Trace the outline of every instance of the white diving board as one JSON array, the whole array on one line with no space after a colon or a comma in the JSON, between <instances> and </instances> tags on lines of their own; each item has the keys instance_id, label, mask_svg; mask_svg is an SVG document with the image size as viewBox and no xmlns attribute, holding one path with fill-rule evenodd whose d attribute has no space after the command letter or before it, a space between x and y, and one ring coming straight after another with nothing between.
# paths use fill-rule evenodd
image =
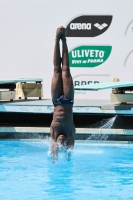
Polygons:
<instances>
[{"instance_id":1,"label":"white diving board","mask_svg":"<svg viewBox=\"0 0 133 200\"><path fill-rule=\"evenodd\" d=\"M16 79L0 79L0 84L4 84L13 83L18 83L31 82L43 82L43 79L39 78L20 78Z\"/></svg>"},{"instance_id":2,"label":"white diving board","mask_svg":"<svg viewBox=\"0 0 133 200\"><path fill-rule=\"evenodd\" d=\"M107 89L112 89L112 93L110 94L111 102L114 103L125 103L129 102L133 103L133 93L131 93L131 91L132 91L133 91L133 81L120 81L116 82L108 82L92 84L79 86L75 86L74 89L74 90L78 90L95 91ZM130 93L127 93L127 91L130 91L130 92Z\"/></svg>"},{"instance_id":3,"label":"white diving board","mask_svg":"<svg viewBox=\"0 0 133 200\"><path fill-rule=\"evenodd\" d=\"M107 82L101 83L91 84L79 86L75 86L74 89L75 90L93 90L95 91L107 89L118 88L122 88L133 87L133 81L120 81L118 82Z\"/></svg>"}]
</instances>

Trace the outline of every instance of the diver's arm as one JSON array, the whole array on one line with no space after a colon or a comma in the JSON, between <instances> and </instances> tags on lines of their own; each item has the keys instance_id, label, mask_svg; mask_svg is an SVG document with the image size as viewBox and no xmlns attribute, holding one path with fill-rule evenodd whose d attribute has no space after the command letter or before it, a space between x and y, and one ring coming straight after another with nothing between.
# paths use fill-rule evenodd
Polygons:
<instances>
[{"instance_id":1,"label":"diver's arm","mask_svg":"<svg viewBox=\"0 0 133 200\"><path fill-rule=\"evenodd\" d=\"M69 149L73 149L75 141L75 127L74 129L70 134L70 135L68 139L68 143L67 148Z\"/></svg>"},{"instance_id":2,"label":"diver's arm","mask_svg":"<svg viewBox=\"0 0 133 200\"><path fill-rule=\"evenodd\" d=\"M53 163L55 163L57 159L58 154L57 147L57 143L53 140L51 140L51 154Z\"/></svg>"},{"instance_id":3,"label":"diver's arm","mask_svg":"<svg viewBox=\"0 0 133 200\"><path fill-rule=\"evenodd\" d=\"M52 160L55 164L55 162L57 159L57 145L55 140L54 131L52 127L50 127L51 143L51 150Z\"/></svg>"}]
</instances>

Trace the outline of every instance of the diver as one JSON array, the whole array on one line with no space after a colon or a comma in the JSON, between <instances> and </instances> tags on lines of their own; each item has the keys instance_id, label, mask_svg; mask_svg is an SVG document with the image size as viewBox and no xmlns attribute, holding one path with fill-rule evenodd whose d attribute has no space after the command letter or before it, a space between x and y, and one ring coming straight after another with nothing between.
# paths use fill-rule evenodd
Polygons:
<instances>
[{"instance_id":1,"label":"diver","mask_svg":"<svg viewBox=\"0 0 133 200\"><path fill-rule=\"evenodd\" d=\"M74 89L72 77L70 72L69 63L68 49L66 41L65 32L65 28L62 26L56 30L56 34L54 52L53 62L54 66L54 72L51 85L51 90L52 100L54 107L53 119L52 120L50 129L51 141L51 152L53 161L55 161L58 157L58 153L60 149L64 149L68 151L68 157L70 152L69 150L73 149L74 145L75 137L75 127L73 121L73 109L72 111L74 100ZM60 52L60 39L62 42L62 57L61 59Z\"/></svg>"}]
</instances>

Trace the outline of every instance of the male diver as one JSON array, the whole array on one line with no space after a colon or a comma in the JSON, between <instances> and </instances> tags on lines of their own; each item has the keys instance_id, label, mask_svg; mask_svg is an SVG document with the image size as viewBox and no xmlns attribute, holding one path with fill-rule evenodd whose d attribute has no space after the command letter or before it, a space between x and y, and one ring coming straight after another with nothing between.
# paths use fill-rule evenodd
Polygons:
<instances>
[{"instance_id":1,"label":"male diver","mask_svg":"<svg viewBox=\"0 0 133 200\"><path fill-rule=\"evenodd\" d=\"M56 160L58 155L58 151L63 148L67 150L71 149L74 147L75 127L73 121L73 113L72 109L74 101L74 90L72 77L70 72L68 51L65 34L65 28L62 26L56 30L56 34L54 52L54 56L53 60L54 66L54 74L52 80L51 88L52 100L54 107L53 119L51 125L50 129L51 141L51 149L52 157L54 161ZM60 52L60 39L62 42L62 57L61 59Z\"/></svg>"}]
</instances>

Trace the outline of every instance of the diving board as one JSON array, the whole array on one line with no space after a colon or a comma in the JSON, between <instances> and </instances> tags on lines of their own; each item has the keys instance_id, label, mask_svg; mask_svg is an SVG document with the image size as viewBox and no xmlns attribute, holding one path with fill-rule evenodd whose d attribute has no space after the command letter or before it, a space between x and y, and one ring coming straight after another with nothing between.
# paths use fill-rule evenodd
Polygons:
<instances>
[{"instance_id":1,"label":"diving board","mask_svg":"<svg viewBox=\"0 0 133 200\"><path fill-rule=\"evenodd\" d=\"M101 90L115 88L126 88L133 87L133 81L120 81L118 82L108 82L100 83L85 85L80 86L76 86L75 85L74 90L92 90L96 91Z\"/></svg>"},{"instance_id":2,"label":"diving board","mask_svg":"<svg viewBox=\"0 0 133 200\"><path fill-rule=\"evenodd\" d=\"M113 103L125 103L129 102L133 103L133 93L130 92L133 92L133 81L119 81L115 82L108 82L92 84L79 86L75 86L74 89L74 90L78 90L95 91L107 89L112 89L112 92L110 96L112 104Z\"/></svg>"},{"instance_id":3,"label":"diving board","mask_svg":"<svg viewBox=\"0 0 133 200\"><path fill-rule=\"evenodd\" d=\"M43 95L43 84L42 86L43 79L39 78L20 78L16 79L0 79L0 100L8 100L13 101L13 99L18 98L20 99L23 98L27 99L27 97L39 97L40 100Z\"/></svg>"},{"instance_id":4,"label":"diving board","mask_svg":"<svg viewBox=\"0 0 133 200\"><path fill-rule=\"evenodd\" d=\"M19 83L32 82L40 83L43 82L43 79L39 78L19 78L17 79L0 79L0 84L4 84L15 83Z\"/></svg>"}]
</instances>

